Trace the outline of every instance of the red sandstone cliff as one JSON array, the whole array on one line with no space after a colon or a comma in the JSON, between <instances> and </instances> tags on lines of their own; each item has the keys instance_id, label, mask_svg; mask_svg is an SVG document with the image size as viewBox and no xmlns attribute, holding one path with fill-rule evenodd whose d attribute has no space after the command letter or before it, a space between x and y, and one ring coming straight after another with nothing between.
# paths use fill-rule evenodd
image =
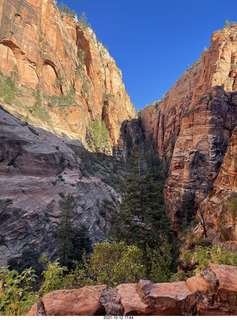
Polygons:
<instances>
[{"instance_id":1,"label":"red sandstone cliff","mask_svg":"<svg viewBox=\"0 0 237 320\"><path fill-rule=\"evenodd\" d=\"M104 120L112 142L116 144L119 135L120 125L124 120L133 117L135 113L122 81L122 75L115 62L108 52L98 40L91 28L83 26L74 19L60 13L53 0L22 1L18 0L0 0L0 7L0 70L9 76L15 65L19 69L20 83L35 90L39 88L42 94L42 107L48 116L48 120L41 119L32 109L34 102L34 94L24 86L20 86L20 94L17 99L18 103L4 104L5 108L18 117L26 117L28 122L60 135L65 135L71 138L85 141L86 130L89 122L98 118ZM62 105L58 107L54 106L50 99L53 95L62 97ZM67 99L73 87L73 100Z\"/></svg>"},{"instance_id":2,"label":"red sandstone cliff","mask_svg":"<svg viewBox=\"0 0 237 320\"><path fill-rule=\"evenodd\" d=\"M208 196L201 204L198 214L199 219L205 224L207 235L214 242L222 241L225 248L232 250L237 250L237 220L236 213L231 210L230 205L231 195L237 191L237 129L235 129L229 142L227 152L226 154L218 176L213 186L213 190L210 191ZM199 235L203 235L204 231L202 224L199 224L193 232Z\"/></svg>"},{"instance_id":3,"label":"red sandstone cliff","mask_svg":"<svg viewBox=\"0 0 237 320\"><path fill-rule=\"evenodd\" d=\"M157 144L158 154L164 159L170 163L169 175L165 189L165 195L168 211L173 223L173 229L178 232L181 227L180 222L182 218L181 208L184 197L193 199L195 209L205 197L212 183L217 176L224 157L231 134L236 125L237 115L237 79L236 75L237 67L237 25L213 33L210 49L202 54L201 60L199 60L185 72L167 94L162 102L157 107L150 106L141 112L141 121L146 135L152 135Z\"/></svg>"}]
</instances>

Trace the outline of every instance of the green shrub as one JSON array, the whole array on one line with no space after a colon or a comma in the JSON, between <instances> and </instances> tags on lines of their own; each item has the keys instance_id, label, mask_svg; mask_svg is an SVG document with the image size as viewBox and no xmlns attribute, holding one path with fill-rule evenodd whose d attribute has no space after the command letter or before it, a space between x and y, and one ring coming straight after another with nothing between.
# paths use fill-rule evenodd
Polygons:
<instances>
[{"instance_id":1,"label":"green shrub","mask_svg":"<svg viewBox=\"0 0 237 320\"><path fill-rule=\"evenodd\" d=\"M230 252L222 249L219 245L216 245L212 246L204 247L200 246L196 246L194 251L189 250L183 251L180 260L186 263L190 263L197 266L195 270L195 272L197 272L206 267L211 263L222 264L237 266L237 253Z\"/></svg>"},{"instance_id":2,"label":"green shrub","mask_svg":"<svg viewBox=\"0 0 237 320\"><path fill-rule=\"evenodd\" d=\"M147 248L147 256L146 263L148 266L148 279L154 282L170 282L172 274L171 270L172 260L173 260L172 253L172 247L170 243L168 241L166 237L158 251L153 249L153 250L148 247Z\"/></svg>"},{"instance_id":3,"label":"green shrub","mask_svg":"<svg viewBox=\"0 0 237 320\"><path fill-rule=\"evenodd\" d=\"M232 192L229 198L229 209L232 215L233 220L235 220L237 217L237 194L236 192Z\"/></svg>"},{"instance_id":4,"label":"green shrub","mask_svg":"<svg viewBox=\"0 0 237 320\"><path fill-rule=\"evenodd\" d=\"M66 266L61 267L58 259L54 262L48 261L47 257L44 257L42 261L43 262L47 263L46 268L46 270L42 272L43 278L44 276L44 281L39 291L40 295L43 296L48 293L52 291L58 290L63 288L63 280L64 272L69 270L65 267Z\"/></svg>"},{"instance_id":5,"label":"green shrub","mask_svg":"<svg viewBox=\"0 0 237 320\"><path fill-rule=\"evenodd\" d=\"M89 127L87 131L86 137L86 141L89 148L92 152L101 153L107 153L111 148L110 143L108 130L105 125L104 121L99 121L101 120L97 119L93 122L89 123Z\"/></svg>"},{"instance_id":6,"label":"green shrub","mask_svg":"<svg viewBox=\"0 0 237 320\"><path fill-rule=\"evenodd\" d=\"M16 87L19 83L20 79L19 72L17 65L14 65L14 66L10 74L11 80L12 78L13 86Z\"/></svg>"},{"instance_id":7,"label":"green shrub","mask_svg":"<svg viewBox=\"0 0 237 320\"><path fill-rule=\"evenodd\" d=\"M35 280L36 276L32 269L27 269L20 273L15 270L10 271L8 267L2 267L0 270L0 315L12 316L16 316L23 315L27 312L39 297L38 293L32 292L32 284Z\"/></svg>"},{"instance_id":8,"label":"green shrub","mask_svg":"<svg viewBox=\"0 0 237 320\"><path fill-rule=\"evenodd\" d=\"M96 244L92 255L87 259L84 253L83 260L83 266L78 266L75 270L70 272L65 278L64 283L67 288L76 287L81 287L85 285L98 284L105 284L114 287L122 283L130 283L139 281L145 274L145 267L143 263L143 258L142 251L134 245L128 246L123 242L115 243L110 243L104 240L104 242Z\"/></svg>"}]
</instances>

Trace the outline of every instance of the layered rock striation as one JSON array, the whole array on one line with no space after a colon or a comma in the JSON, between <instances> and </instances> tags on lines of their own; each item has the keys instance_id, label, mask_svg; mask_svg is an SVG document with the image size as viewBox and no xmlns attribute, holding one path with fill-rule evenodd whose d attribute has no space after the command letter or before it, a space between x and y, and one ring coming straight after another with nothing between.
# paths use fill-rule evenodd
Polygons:
<instances>
[{"instance_id":1,"label":"layered rock striation","mask_svg":"<svg viewBox=\"0 0 237 320\"><path fill-rule=\"evenodd\" d=\"M122 75L113 58L109 55L108 51L98 40L91 28L86 26L86 23L79 23L76 18L69 17L58 10L55 1L51 0L24 1L16 0L0 0L0 7L0 71L9 76L16 65L19 71L20 83L34 90L39 89L41 93L42 107L48 116L48 121L39 117L33 108L34 100L34 95L24 91L25 87L21 85L22 89L20 100L21 104L3 104L11 113L20 117L27 117L28 122L53 132L58 135L62 135L85 142L86 133L90 122L97 118L104 121L109 132L112 144L117 143L121 123L126 119L134 117L135 111L122 81ZM55 105L58 96L61 104Z\"/></svg>"},{"instance_id":2,"label":"layered rock striation","mask_svg":"<svg viewBox=\"0 0 237 320\"><path fill-rule=\"evenodd\" d=\"M152 136L156 143L159 156L170 165L168 178L165 189L165 195L168 212L172 220L173 230L179 232L181 228L181 222L184 218L182 210L183 202L189 199L196 210L201 202L206 196L213 182L217 177L231 136L237 122L237 95L236 91L237 49L237 25L230 28L225 28L213 34L210 48L202 54L201 59L187 70L159 103L151 105L141 112L141 123L146 136Z\"/></svg>"},{"instance_id":3,"label":"layered rock striation","mask_svg":"<svg viewBox=\"0 0 237 320\"><path fill-rule=\"evenodd\" d=\"M117 316L122 315L126 316L133 315L180 315L237 315L236 296L237 298L237 268L230 266L212 264L200 273L184 282L168 283L153 283L150 281L140 280L138 284L123 284L113 289L109 288L105 285L101 285L72 290L61 290L49 293L41 300L36 303L29 312L27 316L73 316L113 315Z\"/></svg>"},{"instance_id":4,"label":"layered rock striation","mask_svg":"<svg viewBox=\"0 0 237 320\"><path fill-rule=\"evenodd\" d=\"M113 212L117 205L118 195L113 188L103 182L98 178L92 176L87 173L83 164L83 158L89 153L84 148L80 141L68 141L60 139L51 133L39 128L35 128L17 119L0 108L0 229L0 265L6 265L8 260L12 258L19 258L24 250L28 249L33 250L40 256L45 255L53 259L57 256L56 235L66 196L71 194L72 200L72 223L74 230L78 230L84 225L88 230L92 243L104 240L109 229ZM106 167L107 173L110 168ZM103 208L103 216L101 213Z\"/></svg>"},{"instance_id":5,"label":"layered rock striation","mask_svg":"<svg viewBox=\"0 0 237 320\"><path fill-rule=\"evenodd\" d=\"M195 228L194 232L201 236L205 235L203 225L204 223L207 235L214 243L219 242L223 242L225 247L230 250L237 250L237 221L236 208L237 188L237 129L235 129L229 142L226 154L218 176L214 183L213 188L209 193L208 197L201 203L198 213L199 220L203 222ZM235 201L232 206L231 205L231 201Z\"/></svg>"}]
</instances>

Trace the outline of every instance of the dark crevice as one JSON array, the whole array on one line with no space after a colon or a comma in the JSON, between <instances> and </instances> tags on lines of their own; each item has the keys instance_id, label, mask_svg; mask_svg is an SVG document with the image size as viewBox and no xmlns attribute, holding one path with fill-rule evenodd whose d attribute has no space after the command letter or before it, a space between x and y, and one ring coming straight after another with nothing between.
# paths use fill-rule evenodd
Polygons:
<instances>
[{"instance_id":1,"label":"dark crevice","mask_svg":"<svg viewBox=\"0 0 237 320\"><path fill-rule=\"evenodd\" d=\"M100 303L103 307L105 310L105 314L107 315L116 316L123 315L124 313L124 309L121 303L121 297L118 293L118 289L116 288L110 288L108 287L104 289L100 299Z\"/></svg>"}]
</instances>

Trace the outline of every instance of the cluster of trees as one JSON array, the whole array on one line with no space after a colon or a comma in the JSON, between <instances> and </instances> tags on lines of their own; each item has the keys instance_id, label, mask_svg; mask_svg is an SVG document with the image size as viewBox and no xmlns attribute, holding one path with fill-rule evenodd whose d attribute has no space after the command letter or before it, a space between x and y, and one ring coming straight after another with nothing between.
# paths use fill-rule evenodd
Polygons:
<instances>
[{"instance_id":1,"label":"cluster of trees","mask_svg":"<svg viewBox=\"0 0 237 320\"><path fill-rule=\"evenodd\" d=\"M63 4L63 2L61 2L58 7L60 11L67 15L72 17L75 18L77 17L77 13L73 10L71 12L71 10L68 6Z\"/></svg>"},{"instance_id":2,"label":"cluster of trees","mask_svg":"<svg viewBox=\"0 0 237 320\"><path fill-rule=\"evenodd\" d=\"M64 14L77 20L77 13L73 10L72 10L66 5L61 2L58 6L59 10ZM83 28L90 27L91 29L91 24L86 21L88 20L84 12L83 11L78 22Z\"/></svg>"},{"instance_id":3,"label":"cluster of trees","mask_svg":"<svg viewBox=\"0 0 237 320\"><path fill-rule=\"evenodd\" d=\"M224 26L225 28L229 28L234 25L236 25L236 22L229 22L229 20L226 20Z\"/></svg>"},{"instance_id":4,"label":"cluster of trees","mask_svg":"<svg viewBox=\"0 0 237 320\"><path fill-rule=\"evenodd\" d=\"M93 123L93 121L89 123L89 128L87 129L86 140L88 146L91 151L97 153L105 153L105 154L109 152L111 148L109 134L104 121L100 121L99 117Z\"/></svg>"},{"instance_id":5,"label":"cluster of trees","mask_svg":"<svg viewBox=\"0 0 237 320\"><path fill-rule=\"evenodd\" d=\"M38 264L38 255L25 251L20 262L9 261L9 266L0 269L0 315L24 315L38 298L53 290L78 288L88 285L106 284L113 287L123 283L137 282L141 279L148 279L154 282L166 282L185 279L188 275L183 272L176 273L179 252L177 244L170 229L170 223L165 211L163 195L163 189L165 178L163 167L152 151L148 151L144 146L143 150L136 148L131 153L126 165L126 169L120 183L120 191L122 198L120 209L114 213L113 227L107 241L95 244L92 251L88 230L83 226L77 230L73 227L74 209L74 198L70 195L60 195L62 199L62 207L61 216L56 235L59 259L54 262L49 261L45 257ZM198 246L194 250L183 251L180 264L190 264L196 267L195 272L206 266L211 262L237 265L237 254L227 252L217 246L211 247ZM188 196L182 207L184 223L189 224L190 214L189 200ZM234 194L230 199L230 207L235 209L236 195Z\"/></svg>"},{"instance_id":6,"label":"cluster of trees","mask_svg":"<svg viewBox=\"0 0 237 320\"><path fill-rule=\"evenodd\" d=\"M160 252L155 253L150 251L147 256L144 256L144 252L135 245L127 245L122 241L117 243L105 242L96 244L93 252L87 259L84 253L81 262L76 265L76 267L70 270L65 266L61 266L59 260L52 262L45 257L42 258L40 263L42 267L40 286L33 286L37 281L38 276L31 267L20 272L15 270L11 270L10 266L0 268L0 316L6 315L10 316L25 315L35 302L49 292L56 290L63 289L81 288L86 285L94 285L105 284L114 287L122 283L134 283L142 279L149 279L155 282L164 282L185 280L187 277L192 276L201 269L206 267L211 263L224 264L237 266L237 254L225 251L220 246L206 247L199 246L192 250L183 251L181 258L182 264L192 264L196 269L192 272L186 275L182 270L172 275L170 268L172 257L169 243L166 240ZM146 267L148 266L147 258L149 260L150 268Z\"/></svg>"},{"instance_id":7,"label":"cluster of trees","mask_svg":"<svg viewBox=\"0 0 237 320\"><path fill-rule=\"evenodd\" d=\"M19 71L16 64L11 71L10 76L5 77L4 82L0 81L0 97L4 98L4 102L8 104L12 104L15 100L16 98L16 94L18 91L19 82L20 80Z\"/></svg>"},{"instance_id":8,"label":"cluster of trees","mask_svg":"<svg viewBox=\"0 0 237 320\"><path fill-rule=\"evenodd\" d=\"M74 265L74 261L81 261L84 252L89 254L92 250L91 243L89 236L88 229L83 225L78 229L73 228L73 198L71 195L67 195L64 199L63 208L61 214L60 222L57 231L57 242L58 254L60 261L61 265L65 266L69 269L72 269Z\"/></svg>"}]
</instances>

